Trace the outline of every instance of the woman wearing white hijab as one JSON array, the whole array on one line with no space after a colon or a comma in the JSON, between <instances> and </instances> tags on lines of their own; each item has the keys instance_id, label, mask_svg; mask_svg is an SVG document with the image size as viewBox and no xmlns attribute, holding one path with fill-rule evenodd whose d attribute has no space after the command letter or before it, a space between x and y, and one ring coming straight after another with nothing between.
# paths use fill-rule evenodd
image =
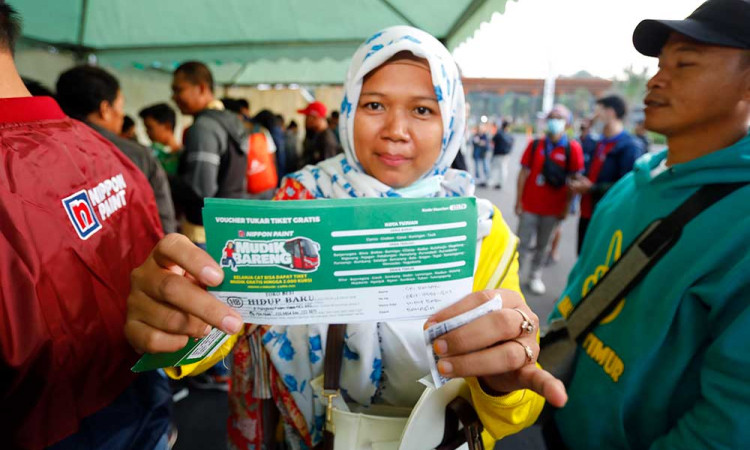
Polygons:
<instances>
[{"instance_id":1,"label":"woman wearing white hijab","mask_svg":"<svg viewBox=\"0 0 750 450\"><path fill-rule=\"evenodd\" d=\"M275 196L275 200L368 197L438 197L473 196L475 183L468 173L449 168L462 143L466 120L464 95L458 69L449 51L431 35L409 26L390 27L372 36L355 53L345 81L340 132L344 153L288 176ZM324 408L313 396L311 381L322 374L327 325L253 327L224 345L234 347L229 433L231 448L258 448L268 440L270 403L281 413L285 439L292 448L308 448L321 442L325 418ZM424 388L416 382L430 372L422 332L424 321L410 321L351 324L347 325L341 375L341 391L347 401L365 406L376 403L412 407ZM493 343L502 352L520 352L519 364L508 373L534 362L525 349L537 348L535 337L524 335L521 325L529 315L537 326L538 322L520 295L516 249L517 241L497 210L487 200L477 200L478 254L475 270L474 290L489 300L497 287L512 290L504 298L504 308L491 317L512 328L508 341ZM474 378L468 379L475 401L496 404L510 434L534 421L544 399L512 382L505 396L491 397ZM145 332L127 332L133 346L143 349L144 338L154 336ZM202 361L197 367L183 367L178 376L197 373L217 360ZM158 329L153 318L139 317L129 308L129 322L138 320ZM441 361L440 370L448 376L462 376L461 370L451 371L450 364ZM209 323L222 324L222 319L197 315ZM181 303L179 299L153 299L173 305ZM450 357L457 353L437 348L438 353ZM135 278L133 291L137 291L141 280ZM156 278L142 284L157 283Z\"/></svg>"}]
</instances>

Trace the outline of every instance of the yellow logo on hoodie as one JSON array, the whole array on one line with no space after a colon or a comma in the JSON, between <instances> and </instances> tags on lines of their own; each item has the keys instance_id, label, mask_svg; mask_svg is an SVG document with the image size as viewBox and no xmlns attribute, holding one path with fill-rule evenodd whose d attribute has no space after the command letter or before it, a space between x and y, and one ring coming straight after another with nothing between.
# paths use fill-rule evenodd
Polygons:
<instances>
[{"instance_id":1,"label":"yellow logo on hoodie","mask_svg":"<svg viewBox=\"0 0 750 450\"><path fill-rule=\"evenodd\" d=\"M593 359L612 379L616 383L624 372L625 368L623 361L612 348L607 346L592 332L587 335L582 346L587 355ZM617 230L613 235L609 247L606 260L603 265L598 265L592 274L585 278L582 288L581 297L582 299L608 271L611 266L621 257L623 236L621 230ZM556 306L563 317L567 318L574 308L569 296L567 296ZM626 300L622 299L611 313L601 320L599 324L607 324L615 320L624 307Z\"/></svg>"}]
</instances>

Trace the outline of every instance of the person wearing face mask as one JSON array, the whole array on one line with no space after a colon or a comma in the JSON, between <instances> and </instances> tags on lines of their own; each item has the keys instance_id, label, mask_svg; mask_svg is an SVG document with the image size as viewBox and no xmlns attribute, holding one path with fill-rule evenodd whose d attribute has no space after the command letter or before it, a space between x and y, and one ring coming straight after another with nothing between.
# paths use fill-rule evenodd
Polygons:
<instances>
[{"instance_id":1,"label":"person wearing face mask","mask_svg":"<svg viewBox=\"0 0 750 450\"><path fill-rule=\"evenodd\" d=\"M614 95L597 100L594 120L602 126L602 136L595 149L584 175L579 175L571 179L569 185L573 193L581 195L581 210L578 228L578 253L580 254L582 244L592 215L596 204L613 185L626 174L632 170L635 160L643 154L644 150L639 140L625 130L623 121L627 113L627 105L621 97Z\"/></svg>"},{"instance_id":2,"label":"person wearing face mask","mask_svg":"<svg viewBox=\"0 0 750 450\"><path fill-rule=\"evenodd\" d=\"M519 258L522 265L527 256L532 255L528 280L528 287L533 294L542 295L547 291L541 278L549 241L559 222L565 218L570 207L571 195L566 185L566 179L584 170L583 153L580 144L564 135L566 127L571 114L564 105L555 105L547 116L545 136L530 143L523 154L521 162L522 167L517 180L517 197L515 211L519 218L518 233L520 241Z\"/></svg>"}]
</instances>

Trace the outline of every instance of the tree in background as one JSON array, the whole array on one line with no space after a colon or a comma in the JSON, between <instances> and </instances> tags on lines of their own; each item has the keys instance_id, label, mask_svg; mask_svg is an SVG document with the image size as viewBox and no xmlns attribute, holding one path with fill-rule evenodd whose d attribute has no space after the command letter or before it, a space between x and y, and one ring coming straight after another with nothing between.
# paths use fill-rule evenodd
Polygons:
<instances>
[{"instance_id":1,"label":"tree in background","mask_svg":"<svg viewBox=\"0 0 750 450\"><path fill-rule=\"evenodd\" d=\"M645 67L640 71L636 71L631 64L624 69L623 77L613 79L614 83L612 88L612 92L622 96L631 108L637 107L643 104L643 100L646 94L646 85L650 77Z\"/></svg>"}]
</instances>

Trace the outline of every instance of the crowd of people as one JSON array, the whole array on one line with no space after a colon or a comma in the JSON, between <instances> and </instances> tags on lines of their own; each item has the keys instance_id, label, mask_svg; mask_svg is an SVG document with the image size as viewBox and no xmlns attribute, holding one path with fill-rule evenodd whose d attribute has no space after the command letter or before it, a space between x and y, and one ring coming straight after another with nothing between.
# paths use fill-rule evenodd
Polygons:
<instances>
[{"instance_id":1,"label":"crowd of people","mask_svg":"<svg viewBox=\"0 0 750 450\"><path fill-rule=\"evenodd\" d=\"M279 200L475 196L475 177L454 165L470 140L479 182L494 188L507 186L507 164L513 141L504 122L493 135L485 125L466 139L468 111L456 62L440 40L409 25L385 28L367 39L352 56L339 115L331 113L320 101L304 107L306 136L299 150L296 125L265 109L252 117L247 101L215 97L212 73L203 62L184 62L173 72L172 99L182 114L194 118L180 140L175 136L176 112L164 102L139 111L153 147L138 144L123 117L124 96L117 79L100 67L77 66L60 74L53 96L33 96L17 72L13 57L21 22L11 7L0 1L0 391L4 445L16 449L169 449L174 435L170 426L172 395L167 381L217 371L213 379L230 378L228 440L231 449L335 448L336 435L312 382L324 371L328 326L258 326L244 323L237 312L205 291L225 277L219 265L206 252L201 210L205 198L252 198L255 142L262 142L272 161L269 187L257 194ZM377 411L376 404L413 408L425 386L416 382L430 372L422 328L457 316L501 294L503 307L438 338L433 345L440 375L465 379L483 429L484 448L535 423L546 405L550 406L543 430L548 448L741 448L750 442L750 347L743 344L750 330L750 207L750 0L708 0L684 21L643 20L634 30L633 43L638 52L659 59L659 70L648 83L643 128L667 136L667 150L648 154L641 138L624 131L625 103L614 95L597 100L594 122L602 124L601 136L591 136L592 121L581 123L579 141L568 136L571 113L559 104L547 114L543 135L526 145L517 182L518 252L503 256L517 241L497 206L477 198L477 259L472 293L426 320L348 324L340 331L348 357L342 359L339 396L358 411ZM595 292L613 306L592 319L577 344L572 377L561 381L539 364L541 322L524 300L518 265L530 257L529 291L545 292L541 276L548 244L579 197L578 258L550 319L571 319ZM136 374L129 371L139 354L178 351L192 338L204 337L214 326L231 336L214 355L194 365ZM613 286L635 266L644 267L622 290L602 293L596 285ZM370 433L363 447L378 445L378 433ZM219 360L231 351L231 372Z\"/></svg>"}]
</instances>

